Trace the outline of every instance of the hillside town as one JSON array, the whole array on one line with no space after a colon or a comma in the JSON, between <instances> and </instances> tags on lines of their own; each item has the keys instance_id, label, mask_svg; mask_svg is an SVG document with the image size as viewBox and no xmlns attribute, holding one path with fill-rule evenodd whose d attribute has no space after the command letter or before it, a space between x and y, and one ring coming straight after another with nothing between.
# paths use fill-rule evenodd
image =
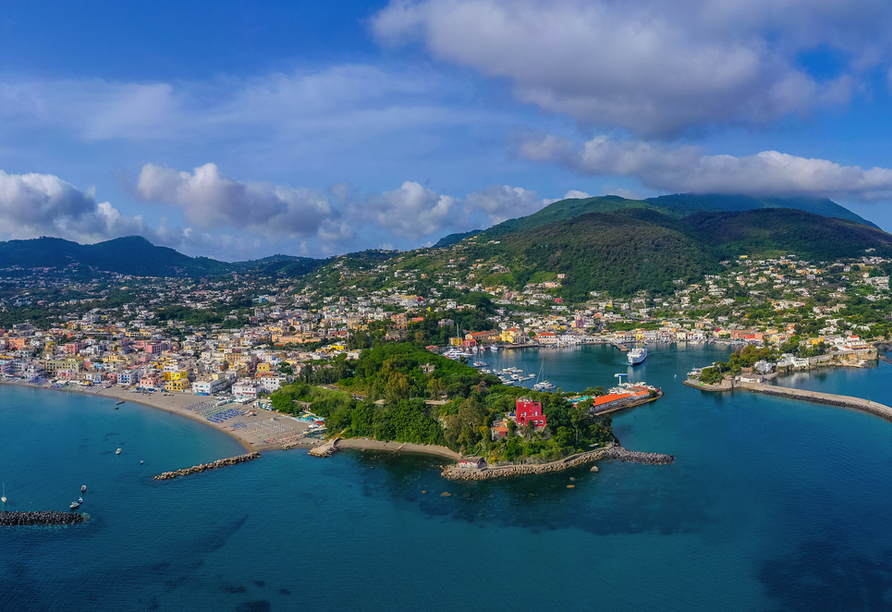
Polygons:
<instances>
[{"instance_id":1,"label":"hillside town","mask_svg":"<svg viewBox=\"0 0 892 612\"><path fill-rule=\"evenodd\" d=\"M91 270L5 268L0 283L0 372L2 376L80 385L120 385L142 390L209 395L225 392L248 399L270 394L299 375L305 366L322 367L336 358L354 359L374 341L410 340L442 353L449 346L460 349L570 346L603 342L625 349L638 343L721 343L782 348L781 367L806 368L832 357L855 360L877 357L871 342L888 338L892 311L888 275L892 262L866 252L861 259L815 264L794 257L751 259L744 256L722 263L726 271L689 286L678 280L672 293L644 292L620 298L593 290L584 303L566 304L560 292L566 273L543 273L519 291L497 283L511 274L509 267L490 261L472 261L464 254L469 246L461 243L445 249L426 249L369 262L345 256L299 280L277 275L240 274L204 279L134 277Z\"/></svg>"}]
</instances>

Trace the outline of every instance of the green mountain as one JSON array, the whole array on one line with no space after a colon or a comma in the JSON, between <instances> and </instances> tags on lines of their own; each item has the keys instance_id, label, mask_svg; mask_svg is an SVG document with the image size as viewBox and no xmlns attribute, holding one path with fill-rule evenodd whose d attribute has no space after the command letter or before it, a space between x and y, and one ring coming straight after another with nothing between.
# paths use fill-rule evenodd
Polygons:
<instances>
[{"instance_id":1,"label":"green mountain","mask_svg":"<svg viewBox=\"0 0 892 612\"><path fill-rule=\"evenodd\" d=\"M89 245L84 245L62 239L46 237L28 240L13 240L0 243L0 267L20 266L27 268L41 267L54 268L64 268L70 265L90 267L103 271L142 276L204 276L230 272L230 265L204 257L189 257L170 248L154 246L143 237L131 236Z\"/></svg>"},{"instance_id":2,"label":"green mountain","mask_svg":"<svg viewBox=\"0 0 892 612\"><path fill-rule=\"evenodd\" d=\"M266 275L281 275L295 277L299 277L312 272L325 264L327 260L321 260L312 258L278 254L266 258L228 264L230 269L237 272L256 272Z\"/></svg>"},{"instance_id":3,"label":"green mountain","mask_svg":"<svg viewBox=\"0 0 892 612\"><path fill-rule=\"evenodd\" d=\"M656 212L638 210L646 219L619 213L589 213L570 219L555 222L529 230L502 236L498 246L503 248L515 281L522 287L539 271L564 275L560 295L573 301L584 300L590 291L605 290L614 295L628 295L644 289L672 291L675 279L691 282L719 270L718 259L710 246L674 227L675 220Z\"/></svg>"},{"instance_id":4,"label":"green mountain","mask_svg":"<svg viewBox=\"0 0 892 612\"><path fill-rule=\"evenodd\" d=\"M552 222L574 218L584 214L596 212L604 213L632 209L651 211L675 218L681 218L700 212L732 212L768 208L788 208L802 210L825 217L845 219L876 228L876 225L826 198L775 198L714 194L710 195L690 194L676 194L641 200L633 200L615 196L603 196L581 199L568 199L555 202L528 216L507 220L481 232L476 230L467 234L451 234L435 245L439 247L451 245L463 239L480 233L492 237L542 226Z\"/></svg>"},{"instance_id":5,"label":"green mountain","mask_svg":"<svg viewBox=\"0 0 892 612\"><path fill-rule=\"evenodd\" d=\"M329 263L340 262L349 267L353 265L373 265L386 261L400 253L395 251L368 250L325 259L318 259L279 254L258 260L228 263L204 257L189 257L170 248L155 246L143 237L131 236L88 245L57 238L45 237L35 239L0 242L0 268L19 266L23 268L52 268L61 270L70 266L129 275L159 277L199 277L238 273L254 273L264 276L299 278L313 272Z\"/></svg>"},{"instance_id":6,"label":"green mountain","mask_svg":"<svg viewBox=\"0 0 892 612\"><path fill-rule=\"evenodd\" d=\"M677 194L651 198L644 201L657 207L675 211L683 217L698 212L736 212L767 208L784 208L801 210L825 217L844 219L879 229L875 224L826 198L815 198L797 197L787 198L713 194Z\"/></svg>"},{"instance_id":7,"label":"green mountain","mask_svg":"<svg viewBox=\"0 0 892 612\"><path fill-rule=\"evenodd\" d=\"M845 219L823 217L803 210L767 208L737 212L699 212L686 216L668 215L646 207L629 207L605 213L588 213L524 230L492 236L488 233L459 245L466 260L476 262L487 273L474 275L485 286L505 286L521 291L528 283L539 284L560 280L561 287L550 292L575 302L586 299L591 291L606 291L615 296L628 296L640 290L671 291L679 280L690 284L722 269L720 262L741 255L776 257L792 254L810 261L831 261L841 258L861 258L867 249L874 249L877 255L892 255L892 236L879 229ZM454 249L441 249L439 260L421 257L406 264L413 266L427 265L433 271L455 257Z\"/></svg>"},{"instance_id":8,"label":"green mountain","mask_svg":"<svg viewBox=\"0 0 892 612\"><path fill-rule=\"evenodd\" d=\"M855 258L863 256L866 249L873 248L880 254L888 255L892 247L892 236L880 229L847 219L825 217L805 211L782 208L765 208L731 213L697 213L681 220L687 235L698 237L703 244L710 246L718 257L725 258L741 255L794 253L799 257L814 261L832 261L839 258Z\"/></svg>"}]
</instances>

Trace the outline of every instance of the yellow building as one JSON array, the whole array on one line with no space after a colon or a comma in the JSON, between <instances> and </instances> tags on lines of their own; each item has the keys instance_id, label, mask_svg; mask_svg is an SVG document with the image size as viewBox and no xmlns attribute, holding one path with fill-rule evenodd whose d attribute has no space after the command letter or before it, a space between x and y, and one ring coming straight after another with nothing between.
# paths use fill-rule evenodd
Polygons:
<instances>
[{"instance_id":1,"label":"yellow building","mask_svg":"<svg viewBox=\"0 0 892 612\"><path fill-rule=\"evenodd\" d=\"M185 380L188 384L188 371L185 369L177 369L179 370L165 371L164 374L164 380L170 382L176 382Z\"/></svg>"},{"instance_id":2,"label":"yellow building","mask_svg":"<svg viewBox=\"0 0 892 612\"><path fill-rule=\"evenodd\" d=\"M184 391L191 385L187 378L182 379L172 380L168 380L164 385L164 389L167 391Z\"/></svg>"}]
</instances>

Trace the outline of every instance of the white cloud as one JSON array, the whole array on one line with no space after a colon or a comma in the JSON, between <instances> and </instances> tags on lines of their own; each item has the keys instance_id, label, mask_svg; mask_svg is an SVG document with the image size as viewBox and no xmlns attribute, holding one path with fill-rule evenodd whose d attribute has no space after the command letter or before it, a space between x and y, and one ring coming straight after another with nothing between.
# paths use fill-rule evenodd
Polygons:
<instances>
[{"instance_id":1,"label":"white cloud","mask_svg":"<svg viewBox=\"0 0 892 612\"><path fill-rule=\"evenodd\" d=\"M497 224L510 218L516 218L530 214L542 208L544 204L536 192L518 187L496 185L469 194L466 199L470 209L483 211L488 217L489 221L493 224Z\"/></svg>"},{"instance_id":2,"label":"white cloud","mask_svg":"<svg viewBox=\"0 0 892 612\"><path fill-rule=\"evenodd\" d=\"M356 212L367 216L371 213L377 226L391 231L396 235L406 238L417 239L437 232L451 224L450 216L454 213L453 209L458 201L451 196L441 195L430 189L424 187L417 182L405 181L399 189L385 192L379 195L371 196L362 204L356 206Z\"/></svg>"},{"instance_id":3,"label":"white cloud","mask_svg":"<svg viewBox=\"0 0 892 612\"><path fill-rule=\"evenodd\" d=\"M235 138L272 143L285 143L302 153L318 153L319 149L393 133L410 134L419 128L464 125L483 121L499 121L495 115L474 109L457 109L450 100L459 86L447 76L428 69L347 64L312 70L297 70L290 73L274 73L243 79L222 76L204 81L146 82L113 82L100 79L66 80L0 80L0 131L0 135L47 127L70 131L86 141L121 139L137 141L228 142Z\"/></svg>"},{"instance_id":4,"label":"white cloud","mask_svg":"<svg viewBox=\"0 0 892 612\"><path fill-rule=\"evenodd\" d=\"M615 140L603 135L587 142L580 151L569 141L551 135L528 135L518 146L518 155L540 163L555 163L588 176L622 176L635 178L648 188L665 192L721 193L782 196L807 195L857 199L863 201L873 201L892 198L892 169L878 168L864 169L858 166L843 166L828 160L803 158L774 151L765 151L752 156L706 155L697 147L675 147L632 140Z\"/></svg>"},{"instance_id":5,"label":"white cloud","mask_svg":"<svg viewBox=\"0 0 892 612\"><path fill-rule=\"evenodd\" d=\"M565 194L564 199L584 199L592 197L590 194L577 190L570 190Z\"/></svg>"},{"instance_id":6,"label":"white cloud","mask_svg":"<svg viewBox=\"0 0 892 612\"><path fill-rule=\"evenodd\" d=\"M892 44L887 34L892 18L892 4L875 0L702 0L614 2L607 0L394 0L370 22L377 40L392 46L419 39L434 58L475 69L485 76L510 79L518 99L550 111L566 113L589 125L623 127L640 136L668 136L692 127L721 124L761 125L791 114L807 113L816 106L847 101L859 72L889 59ZM826 79L816 78L801 67L800 54L823 49L839 52L846 59L843 73Z\"/></svg>"},{"instance_id":7,"label":"white cloud","mask_svg":"<svg viewBox=\"0 0 892 612\"><path fill-rule=\"evenodd\" d=\"M311 190L293 188L262 182L246 182L234 180L221 174L215 164L209 162L191 172L182 172L149 164L143 167L138 178L137 191L146 200L173 204L182 208L185 220L203 229L227 227L245 227L252 231L268 235L287 235L291 237L306 237L322 232L331 232L332 228L322 225L333 220L334 213L328 201L323 195Z\"/></svg>"},{"instance_id":8,"label":"white cloud","mask_svg":"<svg viewBox=\"0 0 892 612\"><path fill-rule=\"evenodd\" d=\"M96 203L93 190L81 190L55 176L39 174L14 175L0 171L0 238L31 238L45 234L82 242L94 242L127 235L140 235L159 245L168 246L190 255L207 255L227 260L242 259L266 255L273 249L285 252L321 256L385 244L392 248L411 248L434 242L446 234L495 224L506 219L530 214L547 204L535 192L518 187L494 185L461 197L442 194L413 181L406 181L397 189L376 193L361 194L346 182L330 187L330 197L314 191L261 182L242 181L223 175L215 164L209 163L187 172L146 163L136 180L134 192L146 201L173 207L181 212L183 218L163 216L155 227L149 226L141 215L126 217L109 202ZM567 196L586 196L582 192L570 191Z\"/></svg>"},{"instance_id":9,"label":"white cloud","mask_svg":"<svg viewBox=\"0 0 892 612\"><path fill-rule=\"evenodd\" d=\"M145 228L141 217L125 217L108 202L97 203L92 189L83 191L53 175L32 173L26 174L8 174L0 169L0 235L10 239L33 238L44 234L82 242L91 242L139 232Z\"/></svg>"}]
</instances>

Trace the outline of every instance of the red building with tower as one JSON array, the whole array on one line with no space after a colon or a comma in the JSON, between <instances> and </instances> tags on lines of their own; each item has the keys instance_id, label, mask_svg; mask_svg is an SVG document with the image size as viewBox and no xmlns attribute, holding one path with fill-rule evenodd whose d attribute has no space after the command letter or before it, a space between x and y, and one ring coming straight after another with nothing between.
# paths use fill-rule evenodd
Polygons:
<instances>
[{"instance_id":1,"label":"red building with tower","mask_svg":"<svg viewBox=\"0 0 892 612\"><path fill-rule=\"evenodd\" d=\"M516 408L515 412L517 425L520 427L527 425L531 421L536 428L544 428L547 424L547 416L542 412L542 407L540 402L533 401L528 398L518 398L516 401Z\"/></svg>"}]
</instances>

